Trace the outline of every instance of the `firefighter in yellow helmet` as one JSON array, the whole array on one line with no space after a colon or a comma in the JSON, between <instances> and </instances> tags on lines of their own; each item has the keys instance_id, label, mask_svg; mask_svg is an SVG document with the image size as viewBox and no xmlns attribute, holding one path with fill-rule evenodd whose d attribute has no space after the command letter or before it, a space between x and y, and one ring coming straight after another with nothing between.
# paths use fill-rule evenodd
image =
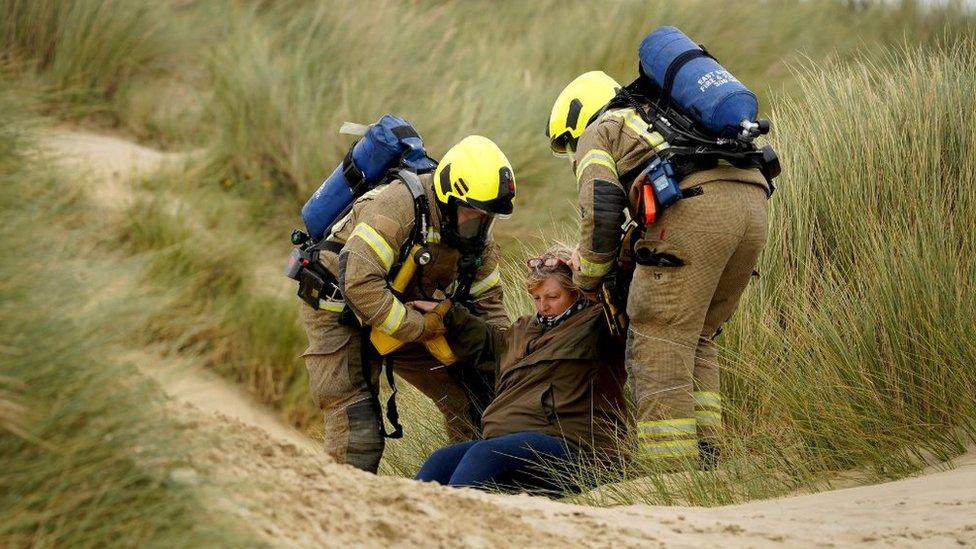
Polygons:
<instances>
[{"instance_id":1,"label":"firefighter in yellow helmet","mask_svg":"<svg viewBox=\"0 0 976 549\"><path fill-rule=\"evenodd\" d=\"M502 151L489 139L470 135L448 151L432 174L404 174L358 198L349 213L335 224L319 256L324 267L336 277L337 295L320 301L319 310L302 303L302 316L309 342L305 357L313 399L323 413L325 450L337 461L375 473L383 453L385 431L376 389L379 383L380 363L366 334L373 328L406 344L389 357L398 375L432 399L443 414L451 440L464 440L476 437L481 408L490 400L491 383L485 380L481 389L467 384L458 364L446 367L431 356L422 342L444 335L443 315L453 300L465 303L488 323L502 327L510 324L502 303L498 248L490 234L496 218L513 213L515 184L512 167ZM389 282L419 232L414 230L422 223L429 257L402 292L392 292ZM435 311L423 314L404 304L415 299L444 300ZM418 219L418 203L426 202L428 219Z\"/></svg>"},{"instance_id":2,"label":"firefighter in yellow helmet","mask_svg":"<svg viewBox=\"0 0 976 549\"><path fill-rule=\"evenodd\" d=\"M639 439L638 456L661 469L679 469L692 465L713 468L718 458L718 440L722 425L722 404L715 338L732 314L753 270L766 238L766 200L772 189L758 169L744 169L693 155L680 158L675 176L684 197L647 225L640 224L638 187L633 180L656 155L670 146L642 116L654 108L648 94L637 93L647 84L641 79L623 89L603 72L589 72L573 80L559 95L552 109L547 132L553 153L570 156L577 181L582 217L574 280L585 290L593 290L613 275L620 256L632 253L636 261L626 306L630 321L626 345L627 373L634 390ZM625 246L621 246L626 209L639 224Z\"/></svg>"},{"instance_id":3,"label":"firefighter in yellow helmet","mask_svg":"<svg viewBox=\"0 0 976 549\"><path fill-rule=\"evenodd\" d=\"M575 152L577 143L584 130L603 113L603 108L614 98L621 86L611 77L600 71L592 71L583 74L572 81L559 95L553 105L546 130L546 135L550 140L551 151L558 156L570 156Z\"/></svg>"}]
</instances>

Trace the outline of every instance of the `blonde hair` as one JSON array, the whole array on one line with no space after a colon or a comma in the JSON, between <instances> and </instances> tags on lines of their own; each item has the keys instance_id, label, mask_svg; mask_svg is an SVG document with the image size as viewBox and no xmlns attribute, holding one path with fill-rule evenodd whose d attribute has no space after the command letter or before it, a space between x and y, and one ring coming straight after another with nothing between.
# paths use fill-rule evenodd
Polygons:
<instances>
[{"instance_id":1,"label":"blonde hair","mask_svg":"<svg viewBox=\"0 0 976 549\"><path fill-rule=\"evenodd\" d=\"M573 293L580 294L581 290L578 285L573 282L572 270L569 264L573 254L573 249L562 243L558 242L543 252L539 257L544 257L548 255L556 257L565 262L552 269L534 269L530 268L526 278L525 285L527 291L531 292L538 288L542 283L551 278L556 278L562 288Z\"/></svg>"}]
</instances>

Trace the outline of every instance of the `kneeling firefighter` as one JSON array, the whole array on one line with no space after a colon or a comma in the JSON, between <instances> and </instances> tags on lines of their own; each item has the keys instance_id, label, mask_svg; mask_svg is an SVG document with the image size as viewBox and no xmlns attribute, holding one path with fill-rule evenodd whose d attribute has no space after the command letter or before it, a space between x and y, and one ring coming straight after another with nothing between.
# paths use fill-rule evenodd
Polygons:
<instances>
[{"instance_id":1,"label":"kneeling firefighter","mask_svg":"<svg viewBox=\"0 0 976 549\"><path fill-rule=\"evenodd\" d=\"M313 399L324 414L324 448L336 461L375 473L387 438L402 435L396 414L392 370L433 400L443 414L452 441L476 437L481 411L491 399L492 379L482 379L483 389L474 389L459 375L462 365L447 366L455 359L444 343L443 315L456 301L495 326L510 324L502 303L498 249L489 232L496 217L512 214L516 186L511 165L496 144L481 136L468 136L449 150L438 165L426 156L416 132L404 120L386 115L365 134L302 212L314 243L295 250L292 265L313 265L326 283L311 292L299 273L302 316L309 342L305 357ZM311 203L323 194L356 198L325 231L308 213L322 208ZM389 435L385 429L377 393L382 359L386 362L387 379L393 389L386 413L395 431ZM403 305L413 299L443 300L435 311L424 314ZM384 169L369 173L371 165L393 166L388 172ZM366 192L370 179L382 181ZM341 183L328 188L339 173ZM300 245L305 234L292 239Z\"/></svg>"},{"instance_id":2,"label":"kneeling firefighter","mask_svg":"<svg viewBox=\"0 0 976 549\"><path fill-rule=\"evenodd\" d=\"M773 191L772 180L779 172L779 163L770 147L757 148L752 139L769 131L769 121L755 119L758 109L756 97L706 52L674 27L662 27L647 35L639 50L639 78L624 88L601 71L582 74L564 89L553 106L547 131L553 153L570 157L577 180L582 219L575 280L585 290L604 292L605 284L630 275L629 296L623 298L628 318L626 362L635 397L640 459L662 469L713 468L719 456L718 440L722 425L722 405L715 339L735 309L766 240L767 200ZM617 273L618 257L630 257L636 262L631 273ZM621 239L628 226L635 227Z\"/></svg>"}]
</instances>

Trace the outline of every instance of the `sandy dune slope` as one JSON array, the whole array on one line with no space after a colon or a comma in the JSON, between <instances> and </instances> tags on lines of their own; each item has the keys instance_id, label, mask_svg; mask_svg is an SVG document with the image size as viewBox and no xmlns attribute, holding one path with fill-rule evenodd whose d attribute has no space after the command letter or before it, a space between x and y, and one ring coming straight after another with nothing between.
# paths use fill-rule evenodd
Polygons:
<instances>
[{"instance_id":1,"label":"sandy dune slope","mask_svg":"<svg viewBox=\"0 0 976 549\"><path fill-rule=\"evenodd\" d=\"M562 504L539 497L490 495L470 490L456 490L390 477L376 477L345 466L336 465L319 453L306 451L226 416L208 416L188 407L183 412L197 432L211 434L220 442L199 456L198 466L227 509L245 519L272 543L284 545L356 544L407 546L553 546L558 543L573 546L697 546L750 547L782 544L796 546L872 544L882 545L944 547L976 543L976 454L959 461L955 469L879 485L716 508L634 506L604 509Z\"/></svg>"},{"instance_id":2,"label":"sandy dune slope","mask_svg":"<svg viewBox=\"0 0 976 549\"><path fill-rule=\"evenodd\" d=\"M813 546L865 544L907 546L948 546L976 544L976 454L971 453L956 461L956 468L890 483L717 508L635 506L603 509L563 504L540 498L493 495L417 483L407 479L374 476L330 462L308 439L284 425L230 383L179 361L162 361L148 350L134 349L124 357L145 367L174 399L172 413L180 417L190 438L200 441L191 472L178 477L196 485L217 505L242 518L258 535L274 545L293 546L354 545L415 546L697 546L749 547L770 545ZM131 196L131 179L137 173L146 173L182 156L158 152L119 139L73 131L60 131L46 137L46 147L67 168L85 176L103 203L116 203Z\"/></svg>"},{"instance_id":3,"label":"sandy dune slope","mask_svg":"<svg viewBox=\"0 0 976 549\"><path fill-rule=\"evenodd\" d=\"M147 175L164 166L185 160L188 154L162 152L115 137L74 130L64 129L55 132L43 134L39 140L45 153L53 157L67 173L95 183L91 188L94 201L98 204L111 209L122 208L132 200L132 182L137 177Z\"/></svg>"}]
</instances>

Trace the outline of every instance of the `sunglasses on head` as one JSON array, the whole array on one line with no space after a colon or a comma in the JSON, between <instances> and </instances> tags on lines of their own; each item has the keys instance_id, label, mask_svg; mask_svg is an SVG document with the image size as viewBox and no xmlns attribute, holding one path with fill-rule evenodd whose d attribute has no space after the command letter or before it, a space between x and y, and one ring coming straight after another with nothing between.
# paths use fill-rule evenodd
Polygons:
<instances>
[{"instance_id":1,"label":"sunglasses on head","mask_svg":"<svg viewBox=\"0 0 976 549\"><path fill-rule=\"evenodd\" d=\"M527 267L531 270L552 270L557 268L561 265L569 266L568 262L556 256L549 254L545 254L545 255L528 259L526 262Z\"/></svg>"}]
</instances>

